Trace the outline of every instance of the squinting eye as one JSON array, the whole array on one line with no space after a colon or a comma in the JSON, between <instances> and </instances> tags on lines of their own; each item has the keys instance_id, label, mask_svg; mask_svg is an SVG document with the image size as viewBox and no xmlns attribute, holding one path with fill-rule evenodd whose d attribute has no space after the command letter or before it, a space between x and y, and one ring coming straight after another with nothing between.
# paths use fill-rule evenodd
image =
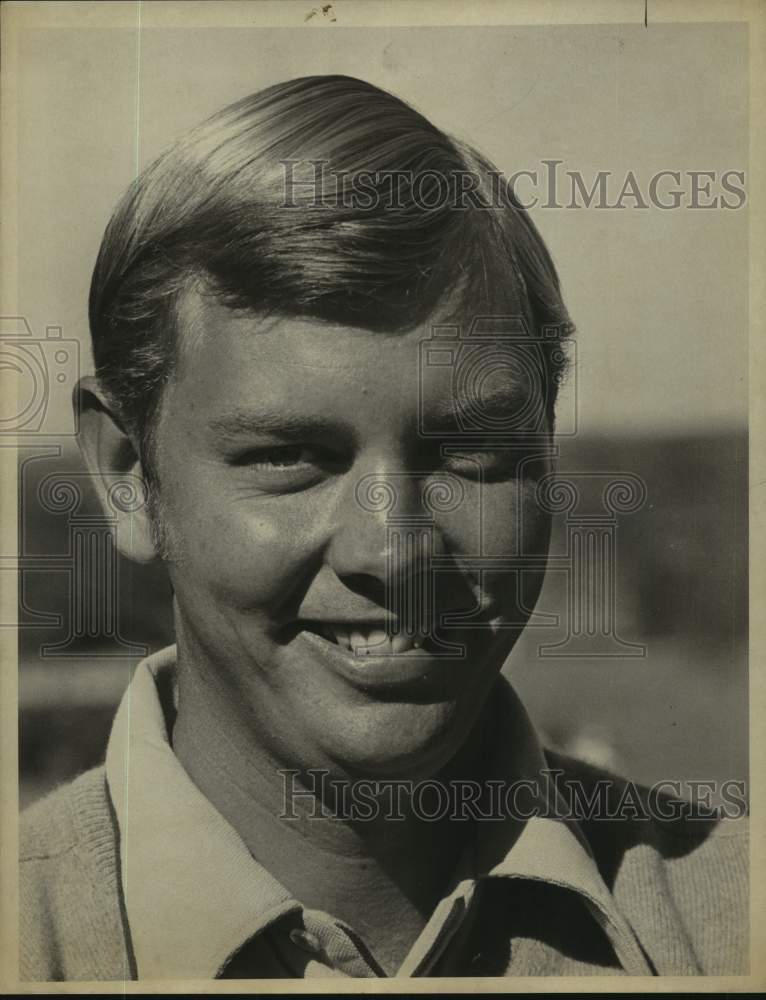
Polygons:
<instances>
[{"instance_id":1,"label":"squinting eye","mask_svg":"<svg viewBox=\"0 0 766 1000\"><path fill-rule=\"evenodd\" d=\"M522 471L525 455L517 449L511 448L500 448L498 449L483 449L472 452L456 452L446 455L444 461L446 467L459 475L469 478L481 478L484 482L498 481L512 478Z\"/></svg>"},{"instance_id":2,"label":"squinting eye","mask_svg":"<svg viewBox=\"0 0 766 1000\"><path fill-rule=\"evenodd\" d=\"M317 457L312 450L304 446L297 445L293 446L283 446L256 450L247 453L239 458L237 464L252 466L265 469L271 468L278 469L287 469L299 466L315 464Z\"/></svg>"},{"instance_id":3,"label":"squinting eye","mask_svg":"<svg viewBox=\"0 0 766 1000\"><path fill-rule=\"evenodd\" d=\"M246 477L246 482L260 491L274 493L294 492L309 488L336 474L344 468L343 458L330 449L318 445L302 444L287 444L283 445L269 445L252 448L229 460L231 464L241 470Z\"/></svg>"}]
</instances>

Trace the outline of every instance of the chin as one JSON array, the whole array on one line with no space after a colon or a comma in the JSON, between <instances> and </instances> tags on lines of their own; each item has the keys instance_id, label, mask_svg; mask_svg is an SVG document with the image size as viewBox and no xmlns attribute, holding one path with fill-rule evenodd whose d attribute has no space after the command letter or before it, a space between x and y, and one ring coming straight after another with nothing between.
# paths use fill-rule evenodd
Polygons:
<instances>
[{"instance_id":1,"label":"chin","mask_svg":"<svg viewBox=\"0 0 766 1000\"><path fill-rule=\"evenodd\" d=\"M326 732L333 732L337 738L332 747L326 747L328 754L346 774L358 777L419 780L433 776L443 769L462 746L470 732L472 720L466 718L458 703L443 702L436 704L416 704L396 703L378 704L356 712L328 726Z\"/></svg>"}]
</instances>

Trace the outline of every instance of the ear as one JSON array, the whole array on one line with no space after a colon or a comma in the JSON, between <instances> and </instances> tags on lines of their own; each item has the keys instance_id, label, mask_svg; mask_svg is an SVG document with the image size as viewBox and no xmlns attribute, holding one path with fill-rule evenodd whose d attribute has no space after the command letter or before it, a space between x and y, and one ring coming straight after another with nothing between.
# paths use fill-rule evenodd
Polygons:
<instances>
[{"instance_id":1,"label":"ear","mask_svg":"<svg viewBox=\"0 0 766 1000\"><path fill-rule=\"evenodd\" d=\"M116 545L120 552L131 560L144 563L152 561L158 555L153 540L151 517L146 500L146 488L137 443L125 429L111 407L96 378L87 375L78 381L74 394L74 405L79 409L79 428L78 443L105 514L117 520Z\"/></svg>"}]
</instances>

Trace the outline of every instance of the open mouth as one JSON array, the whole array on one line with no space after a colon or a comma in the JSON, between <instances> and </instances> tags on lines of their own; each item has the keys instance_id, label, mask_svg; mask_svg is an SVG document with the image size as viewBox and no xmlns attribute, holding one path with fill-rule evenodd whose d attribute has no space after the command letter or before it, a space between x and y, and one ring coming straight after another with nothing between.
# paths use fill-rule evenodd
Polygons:
<instances>
[{"instance_id":1,"label":"open mouth","mask_svg":"<svg viewBox=\"0 0 766 1000\"><path fill-rule=\"evenodd\" d=\"M298 630L311 632L325 640L357 655L388 655L404 653L414 649L423 649L428 639L421 633L408 634L404 629L397 632L385 628L379 623L353 623L302 621L298 623Z\"/></svg>"}]
</instances>

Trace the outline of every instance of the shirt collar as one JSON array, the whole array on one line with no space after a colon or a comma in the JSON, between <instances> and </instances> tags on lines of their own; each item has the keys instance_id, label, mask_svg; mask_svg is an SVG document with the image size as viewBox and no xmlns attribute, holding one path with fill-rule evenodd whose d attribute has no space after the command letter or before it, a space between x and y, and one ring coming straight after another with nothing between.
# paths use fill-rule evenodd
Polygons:
<instances>
[{"instance_id":1,"label":"shirt collar","mask_svg":"<svg viewBox=\"0 0 766 1000\"><path fill-rule=\"evenodd\" d=\"M500 823L480 823L476 867L478 876L527 879L551 884L577 893L607 936L622 967L631 975L648 975L651 970L629 924L619 911L612 895L602 878L590 848L577 823L567 816L566 804L552 779L553 775L535 729L521 701L511 685L503 678L495 690L500 701L498 708L498 732L506 735L496 740L491 769L504 788L518 788L516 816Z\"/></svg>"},{"instance_id":2,"label":"shirt collar","mask_svg":"<svg viewBox=\"0 0 766 1000\"><path fill-rule=\"evenodd\" d=\"M233 828L198 790L172 751L159 693L172 683L176 651L173 645L140 663L117 711L107 748L106 775L120 831L122 882L136 963L141 978L214 979L234 950L278 918L298 906L286 889L255 861Z\"/></svg>"},{"instance_id":3,"label":"shirt collar","mask_svg":"<svg viewBox=\"0 0 766 1000\"><path fill-rule=\"evenodd\" d=\"M134 953L141 978L213 979L240 945L301 904L251 856L238 834L195 786L172 750L163 704L172 698L176 650L172 645L140 663L117 711L107 749L106 774L120 832L122 882ZM531 721L511 686L504 680L494 688L498 695L498 731L505 735L497 743L491 767L504 784L522 779L541 793L540 807L529 819L480 822L474 871L451 894L465 892L476 876L538 880L578 892L610 940L620 962L629 974L646 974L650 971L629 925L619 913L577 824L555 817L562 814L549 799L557 794L547 775L547 762ZM445 906L439 906L431 919L435 921Z\"/></svg>"}]
</instances>

